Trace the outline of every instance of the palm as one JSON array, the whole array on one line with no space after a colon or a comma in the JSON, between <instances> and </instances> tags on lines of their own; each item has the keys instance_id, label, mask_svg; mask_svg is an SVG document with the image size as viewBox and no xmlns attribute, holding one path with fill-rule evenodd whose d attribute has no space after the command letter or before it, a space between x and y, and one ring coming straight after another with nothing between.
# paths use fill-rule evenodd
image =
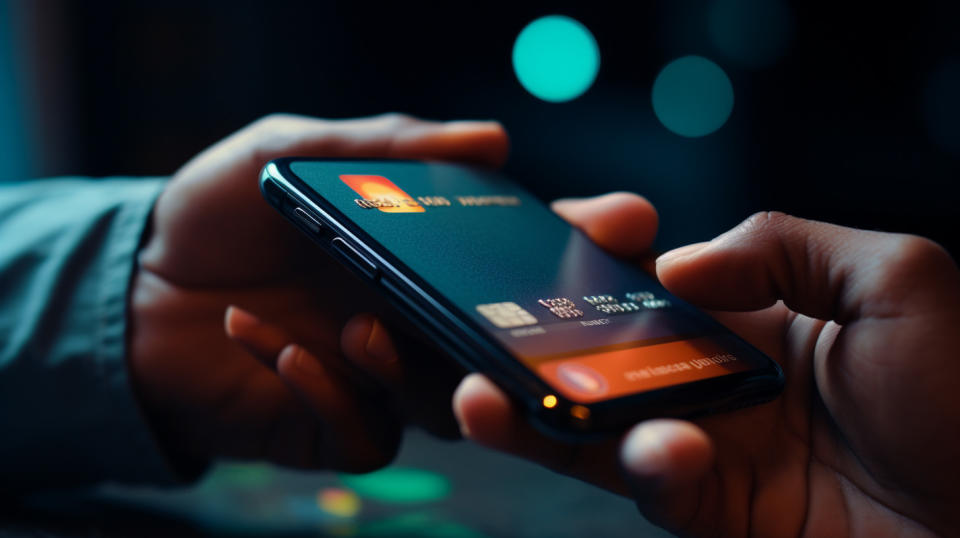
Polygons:
<instances>
[{"instance_id":1,"label":"palm","mask_svg":"<svg viewBox=\"0 0 960 538\"><path fill-rule=\"evenodd\" d=\"M265 458L282 464L309 467L318 466L316 447L319 423L270 369L223 335L224 311L229 304L236 304L286 327L299 327L299 341L316 356L336 362L336 338L339 327L333 315L315 308L301 288L264 285L226 290L196 286L185 288L148 272L142 272L137 278L142 290L163 290L162 302L143 309L140 323L163 327L163 331L151 331L134 341L133 356L138 358L137 370L140 376L151 380L143 396L166 402L164 414L169 414L166 433L171 437L190 440L191 455L199 459L212 454L238 458Z\"/></svg>"},{"instance_id":2,"label":"palm","mask_svg":"<svg viewBox=\"0 0 960 538\"><path fill-rule=\"evenodd\" d=\"M820 536L846 534L856 530L867 535L885 535L893 530L919 530L924 528L910 519L924 508L902 502L905 496L928 493L919 485L936 477L918 475L916 461L936 449L916 445L907 434L909 423L877 420L877 427L864 428L864 421L874 422L877 393L886 385L906 382L908 363L890 359L907 356L902 348L912 343L902 319L862 320L846 328L793 313L781 303L767 309L750 313L718 313L716 317L774 358L784 367L788 383L782 396L769 404L696 421L715 443L716 457L712 470L694 487L659 496L650 502L640 501L640 507L658 523L684 534L697 535ZM912 402L881 402L880 406L910 406ZM884 329L895 321L901 325L898 333Z\"/></svg>"},{"instance_id":3,"label":"palm","mask_svg":"<svg viewBox=\"0 0 960 538\"><path fill-rule=\"evenodd\" d=\"M190 420L171 419L175 437L194 439L189 448L198 454L216 454L229 457L264 458L288 465L316 467L319 423L299 402L276 374L223 335L224 310L233 303L285 329L298 342L335 369L346 370L339 358L339 331L354 304L371 304L372 298L362 299L365 290L347 273L316 252L258 196L253 167L227 175L196 177L189 167L176 176L157 204L155 236L168 244L148 243L136 282L139 295L134 297L134 306L143 305L139 322L164 329L138 333L133 351L139 375L150 379L149 394L189 411ZM191 205L179 203L189 197ZM239 175L248 181L234 181Z\"/></svg>"}]
</instances>

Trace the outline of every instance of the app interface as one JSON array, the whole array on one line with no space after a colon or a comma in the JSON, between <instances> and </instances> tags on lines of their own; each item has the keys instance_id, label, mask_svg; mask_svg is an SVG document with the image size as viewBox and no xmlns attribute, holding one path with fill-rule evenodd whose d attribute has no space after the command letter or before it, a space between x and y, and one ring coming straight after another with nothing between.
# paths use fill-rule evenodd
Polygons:
<instances>
[{"instance_id":1,"label":"app interface","mask_svg":"<svg viewBox=\"0 0 960 538\"><path fill-rule=\"evenodd\" d=\"M436 163L396 162L367 162L345 163L300 161L291 163L291 171L487 331L557 391L577 402L590 403L682 383L720 376L764 366L766 360L712 324L700 312L670 296L656 281L627 263L616 260L553 214L541 201L491 172Z\"/></svg>"}]
</instances>

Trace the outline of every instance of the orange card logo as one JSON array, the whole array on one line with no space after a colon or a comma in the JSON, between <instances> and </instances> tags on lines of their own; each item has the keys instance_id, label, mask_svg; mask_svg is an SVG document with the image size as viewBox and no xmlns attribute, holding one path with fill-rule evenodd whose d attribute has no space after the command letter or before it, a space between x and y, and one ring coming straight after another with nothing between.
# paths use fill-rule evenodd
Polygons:
<instances>
[{"instance_id":1,"label":"orange card logo","mask_svg":"<svg viewBox=\"0 0 960 538\"><path fill-rule=\"evenodd\" d=\"M396 213L424 212L425 208L386 177L375 175L339 175L340 179L360 196L356 201L359 206L365 208L376 208L383 212Z\"/></svg>"}]
</instances>

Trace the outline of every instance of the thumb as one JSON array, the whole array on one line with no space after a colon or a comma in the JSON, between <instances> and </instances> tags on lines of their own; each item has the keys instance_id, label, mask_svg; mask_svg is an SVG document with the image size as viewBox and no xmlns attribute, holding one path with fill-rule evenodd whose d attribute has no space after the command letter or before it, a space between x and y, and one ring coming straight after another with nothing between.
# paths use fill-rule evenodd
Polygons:
<instances>
[{"instance_id":1,"label":"thumb","mask_svg":"<svg viewBox=\"0 0 960 538\"><path fill-rule=\"evenodd\" d=\"M703 491L712 477L709 472L714 463L715 453L712 442L706 433L693 423L672 419L653 419L638 424L626 435L620 451L620 460L638 507L646 517L656 524L671 529L682 528L691 521L699 508Z\"/></svg>"},{"instance_id":2,"label":"thumb","mask_svg":"<svg viewBox=\"0 0 960 538\"><path fill-rule=\"evenodd\" d=\"M867 231L802 219L775 212L763 212L752 216L735 228L709 242L686 246L664 254L657 261L657 276L670 291L705 308L721 310L758 310L781 300L793 311L812 317L843 323L857 318L898 316L914 312L928 313L944 303L944 292L960 298L956 266L946 251L934 242L917 236Z\"/></svg>"}]
</instances>

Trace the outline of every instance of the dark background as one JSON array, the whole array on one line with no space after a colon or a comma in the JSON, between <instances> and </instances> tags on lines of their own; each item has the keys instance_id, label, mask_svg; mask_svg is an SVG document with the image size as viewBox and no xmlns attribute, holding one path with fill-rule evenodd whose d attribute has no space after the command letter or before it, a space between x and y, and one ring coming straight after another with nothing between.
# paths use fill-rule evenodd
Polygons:
<instances>
[{"instance_id":1,"label":"dark background","mask_svg":"<svg viewBox=\"0 0 960 538\"><path fill-rule=\"evenodd\" d=\"M26 175L168 174L204 147L262 115L278 111L337 118L401 111L429 118L497 118L507 126L514 146L506 171L544 198L626 189L648 195L662 213L661 249L714 236L758 209L774 209L855 226L918 233L935 238L956 253L960 243L955 222L960 160L960 6L956 1L899 3L794 1L787 4L788 24L771 36L786 46L770 65L749 65L723 52L709 31L714 1L665 0L630 3L571 2L275 2L8 2L6 9L16 93L20 98ZM518 31L536 17L554 13L572 16L592 30L601 50L601 70L593 87L573 102L557 104L540 101L520 87L509 60ZM734 84L735 104L731 119L717 132L699 139L682 138L666 130L653 115L650 98L652 82L665 63L687 54L700 54L720 64ZM783 22L764 20L770 0L737 0L747 32Z\"/></svg>"}]
</instances>

